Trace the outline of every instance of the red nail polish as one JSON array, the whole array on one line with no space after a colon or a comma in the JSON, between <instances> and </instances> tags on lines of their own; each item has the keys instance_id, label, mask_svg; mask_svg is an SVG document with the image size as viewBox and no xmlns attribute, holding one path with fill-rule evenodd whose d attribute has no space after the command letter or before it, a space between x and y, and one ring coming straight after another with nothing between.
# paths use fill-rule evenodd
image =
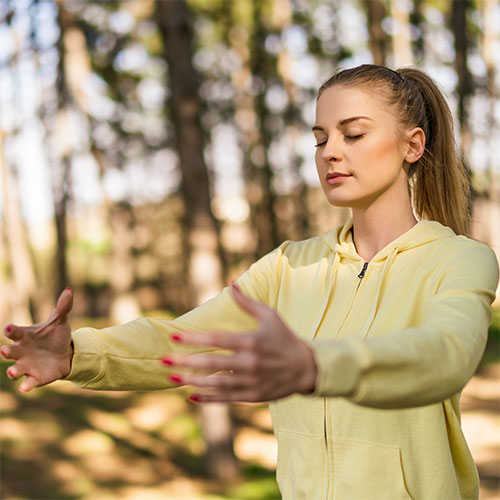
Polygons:
<instances>
[{"instance_id":1,"label":"red nail polish","mask_svg":"<svg viewBox=\"0 0 500 500\"><path fill-rule=\"evenodd\" d=\"M179 342L181 341L181 339L180 335L176 334L173 334L172 336L172 340Z\"/></svg>"},{"instance_id":2,"label":"red nail polish","mask_svg":"<svg viewBox=\"0 0 500 500\"><path fill-rule=\"evenodd\" d=\"M175 383L180 383L182 382L182 378L180 376L176 375L171 375L170 378L171 381Z\"/></svg>"},{"instance_id":3,"label":"red nail polish","mask_svg":"<svg viewBox=\"0 0 500 500\"><path fill-rule=\"evenodd\" d=\"M12 329L10 325L6 327L6 331L9 332L11 332Z\"/></svg>"},{"instance_id":4,"label":"red nail polish","mask_svg":"<svg viewBox=\"0 0 500 500\"><path fill-rule=\"evenodd\" d=\"M63 290L68 290L72 291L73 290L72 287L67 287Z\"/></svg>"},{"instance_id":5,"label":"red nail polish","mask_svg":"<svg viewBox=\"0 0 500 500\"><path fill-rule=\"evenodd\" d=\"M199 396L194 394L188 397L189 401L194 402L199 402L200 400Z\"/></svg>"},{"instance_id":6,"label":"red nail polish","mask_svg":"<svg viewBox=\"0 0 500 500\"><path fill-rule=\"evenodd\" d=\"M7 370L7 374L10 378L14 378L12 377L14 376L12 371L9 369Z\"/></svg>"},{"instance_id":7,"label":"red nail polish","mask_svg":"<svg viewBox=\"0 0 500 500\"><path fill-rule=\"evenodd\" d=\"M174 364L172 360L169 358L162 358L161 361L163 364L172 366Z\"/></svg>"}]
</instances>

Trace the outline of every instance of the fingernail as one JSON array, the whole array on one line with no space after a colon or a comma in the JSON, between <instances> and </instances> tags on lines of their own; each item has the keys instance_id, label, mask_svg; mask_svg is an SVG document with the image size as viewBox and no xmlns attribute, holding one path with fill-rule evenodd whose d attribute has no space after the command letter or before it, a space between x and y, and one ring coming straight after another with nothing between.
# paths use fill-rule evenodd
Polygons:
<instances>
[{"instance_id":1,"label":"fingernail","mask_svg":"<svg viewBox=\"0 0 500 500\"><path fill-rule=\"evenodd\" d=\"M9 378L13 378L14 377L13 373L11 369L8 369L7 372L7 374Z\"/></svg>"},{"instance_id":2,"label":"fingernail","mask_svg":"<svg viewBox=\"0 0 500 500\"><path fill-rule=\"evenodd\" d=\"M63 290L68 290L73 291L72 287L67 287Z\"/></svg>"},{"instance_id":3,"label":"fingernail","mask_svg":"<svg viewBox=\"0 0 500 500\"><path fill-rule=\"evenodd\" d=\"M189 401L194 402L195 402L195 403L200 401L200 397L197 395L194 394L188 397Z\"/></svg>"},{"instance_id":4,"label":"fingernail","mask_svg":"<svg viewBox=\"0 0 500 500\"><path fill-rule=\"evenodd\" d=\"M161 361L163 364L172 366L175 363L169 358L162 358Z\"/></svg>"},{"instance_id":5,"label":"fingernail","mask_svg":"<svg viewBox=\"0 0 500 500\"><path fill-rule=\"evenodd\" d=\"M180 376L176 375L171 375L170 378L171 381L175 383L180 383L182 382L182 378Z\"/></svg>"},{"instance_id":6,"label":"fingernail","mask_svg":"<svg viewBox=\"0 0 500 500\"><path fill-rule=\"evenodd\" d=\"M12 329L10 325L6 327L6 331L9 332L11 332Z\"/></svg>"},{"instance_id":7,"label":"fingernail","mask_svg":"<svg viewBox=\"0 0 500 500\"><path fill-rule=\"evenodd\" d=\"M3 348L1 349L0 350L1 355L5 357L6 355L6 353L4 349Z\"/></svg>"},{"instance_id":8,"label":"fingernail","mask_svg":"<svg viewBox=\"0 0 500 500\"><path fill-rule=\"evenodd\" d=\"M176 334L173 334L172 336L172 340L179 342L181 341L181 339L180 335Z\"/></svg>"}]
</instances>

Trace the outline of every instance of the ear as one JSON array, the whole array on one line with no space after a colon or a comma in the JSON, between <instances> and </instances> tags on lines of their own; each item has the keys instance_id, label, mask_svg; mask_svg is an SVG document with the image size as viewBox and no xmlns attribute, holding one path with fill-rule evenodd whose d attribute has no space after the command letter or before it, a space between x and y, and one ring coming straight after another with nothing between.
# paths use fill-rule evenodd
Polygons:
<instances>
[{"instance_id":1,"label":"ear","mask_svg":"<svg viewBox=\"0 0 500 500\"><path fill-rule=\"evenodd\" d=\"M420 127L417 127L408 132L407 137L407 150L404 159L407 163L414 163L420 159L424 152L425 147L426 139L424 132Z\"/></svg>"}]
</instances>

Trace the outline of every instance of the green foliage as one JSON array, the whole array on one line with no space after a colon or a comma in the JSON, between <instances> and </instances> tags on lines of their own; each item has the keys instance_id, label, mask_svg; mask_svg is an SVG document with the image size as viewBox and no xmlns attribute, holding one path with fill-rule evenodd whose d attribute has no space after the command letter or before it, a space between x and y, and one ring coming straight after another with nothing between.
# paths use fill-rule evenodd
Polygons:
<instances>
[{"instance_id":1,"label":"green foliage","mask_svg":"<svg viewBox=\"0 0 500 500\"><path fill-rule=\"evenodd\" d=\"M498 308L493 308L493 317L492 322L489 329L488 339L485 351L483 358L481 362L482 365L500 362L500 307L496 307Z\"/></svg>"}]
</instances>

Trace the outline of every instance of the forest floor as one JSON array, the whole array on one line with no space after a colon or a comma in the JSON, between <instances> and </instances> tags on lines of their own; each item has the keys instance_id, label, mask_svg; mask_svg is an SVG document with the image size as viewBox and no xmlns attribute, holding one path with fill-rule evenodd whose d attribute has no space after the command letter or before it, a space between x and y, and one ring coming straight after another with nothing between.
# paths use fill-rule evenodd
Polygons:
<instances>
[{"instance_id":1,"label":"forest floor","mask_svg":"<svg viewBox=\"0 0 500 500\"><path fill-rule=\"evenodd\" d=\"M242 467L242 480L239 484L226 485L208 480L203 473L203 442L195 406L186 403L187 389L163 392L94 392L76 388L67 382L59 382L23 395L17 393L16 384L5 377L6 363L2 363L0 394L0 437L1 441L0 498L4 500L188 500L268 500L280 498L275 479L276 446L267 405L239 404L233 406L235 426L235 450ZM481 477L481 500L500 500L500 369L498 331L496 331L483 362L478 371L464 389L461 400L462 426Z\"/></svg>"}]
</instances>

